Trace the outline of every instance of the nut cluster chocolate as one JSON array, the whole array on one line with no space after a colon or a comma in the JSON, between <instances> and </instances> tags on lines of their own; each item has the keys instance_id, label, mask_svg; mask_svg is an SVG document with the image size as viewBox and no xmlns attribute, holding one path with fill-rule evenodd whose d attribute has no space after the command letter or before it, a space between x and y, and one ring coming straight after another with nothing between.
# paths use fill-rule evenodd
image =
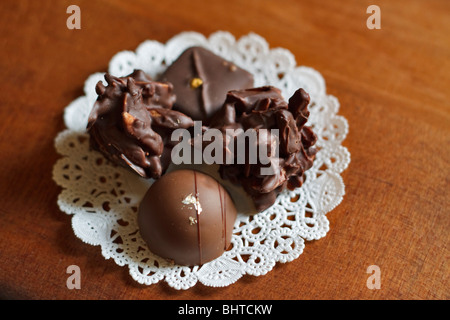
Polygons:
<instances>
[{"instance_id":1,"label":"nut cluster chocolate","mask_svg":"<svg viewBox=\"0 0 450 320\"><path fill-rule=\"evenodd\" d=\"M170 133L177 128L188 128L194 124L191 118L179 112L171 110L175 97L172 84L154 81L141 70L136 70L131 74L125 77L115 77L109 74L105 74L106 88L101 81L97 83L96 90L98 97L88 118L87 130L90 135L90 143L92 148L99 151L112 162L132 169L141 176L147 178L159 178L165 171L170 163L170 153L174 143L170 141Z\"/></svg>"},{"instance_id":2,"label":"nut cluster chocolate","mask_svg":"<svg viewBox=\"0 0 450 320\"><path fill-rule=\"evenodd\" d=\"M309 95L302 89L297 90L287 103L283 98L279 89L271 86L260 87L234 91L230 91L222 108L211 121L211 127L218 128L226 135L226 129L241 129L241 135L249 129L255 129L258 136L258 146L265 144L268 151L268 163L262 163L259 158L256 163L252 164L247 161L243 164L234 161L230 164L221 164L220 169L221 177L229 180L236 184L241 185L252 198L256 208L260 211L270 207L275 201L278 194L287 187L293 189L302 185L304 180L304 172L312 166L316 151L314 145L317 139L311 128L305 125L309 115L308 106L310 99ZM271 174L262 174L261 168L270 166L274 169ZM270 129L278 129L278 139L270 134ZM237 140L240 138L236 135L224 141ZM274 145L279 147L278 153L274 153ZM224 154L230 152L225 144ZM247 144L246 153L251 149ZM266 129L263 136L261 129ZM234 151L234 157L238 156Z\"/></svg>"}]
</instances>

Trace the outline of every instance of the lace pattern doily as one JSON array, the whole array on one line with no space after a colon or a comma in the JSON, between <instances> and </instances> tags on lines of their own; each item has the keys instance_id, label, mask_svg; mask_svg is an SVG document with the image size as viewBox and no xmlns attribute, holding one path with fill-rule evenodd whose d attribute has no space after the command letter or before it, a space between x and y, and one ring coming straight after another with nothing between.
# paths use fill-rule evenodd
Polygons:
<instances>
[{"instance_id":1,"label":"lace pattern doily","mask_svg":"<svg viewBox=\"0 0 450 320\"><path fill-rule=\"evenodd\" d=\"M165 44L154 41L144 41L134 52L124 51L117 53L110 62L108 72L116 76L124 76L136 69L141 69L155 78L187 48L194 45L203 46L254 74L255 86L272 85L281 89L286 100L301 86L311 95L309 124L318 136L317 145L319 149L313 167L307 171L304 185L294 191L286 191L279 195L275 204L263 212L253 215L239 213L232 237L232 248L216 259L201 266L191 267L173 265L149 252L138 231L137 212L140 201L152 182L141 178L126 169L112 165L99 153L89 150L89 139L85 129L90 111L97 97L95 86L98 81L104 81L104 73L94 73L85 81L84 94L65 107L64 120L67 128L55 137L55 148L62 157L54 164L53 179L62 189L58 197L57 203L62 211L72 216L72 227L75 235L87 244L99 246L105 259L112 258L119 266L128 266L131 277L139 283L149 285L164 280L172 287L178 289L187 289L199 282L207 286L221 287L230 285L246 274L257 276L266 274L279 262L284 263L292 261L301 255L305 247L305 241L316 240L325 236L329 229L329 222L326 215L342 201L346 189L340 174L350 164L350 153L341 144L348 132L348 123L344 117L337 115L339 108L338 99L326 93L325 82L320 73L310 67L298 66L292 53L282 48L271 48L263 38L252 33L237 39L227 32L216 32L208 37L192 32L184 32L172 38Z\"/></svg>"}]
</instances>

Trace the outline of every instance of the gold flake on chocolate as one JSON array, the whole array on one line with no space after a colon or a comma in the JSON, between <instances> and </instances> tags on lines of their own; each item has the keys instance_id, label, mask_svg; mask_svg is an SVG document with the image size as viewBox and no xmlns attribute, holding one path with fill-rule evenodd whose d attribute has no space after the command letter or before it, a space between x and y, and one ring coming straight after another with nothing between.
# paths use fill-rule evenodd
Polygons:
<instances>
[{"instance_id":1,"label":"gold flake on chocolate","mask_svg":"<svg viewBox=\"0 0 450 320\"><path fill-rule=\"evenodd\" d=\"M202 85L203 83L203 81L199 78L193 78L190 82L190 84L191 88L196 89Z\"/></svg>"}]
</instances>

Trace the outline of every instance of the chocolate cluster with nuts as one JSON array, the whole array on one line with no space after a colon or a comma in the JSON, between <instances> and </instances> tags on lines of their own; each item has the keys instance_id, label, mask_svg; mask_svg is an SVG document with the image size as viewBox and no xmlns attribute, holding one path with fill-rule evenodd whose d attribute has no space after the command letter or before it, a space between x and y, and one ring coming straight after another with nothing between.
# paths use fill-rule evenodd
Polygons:
<instances>
[{"instance_id":1,"label":"chocolate cluster with nuts","mask_svg":"<svg viewBox=\"0 0 450 320\"><path fill-rule=\"evenodd\" d=\"M264 146L267 151L268 163L262 163L260 158L254 163L248 160L248 154L245 155L246 163L241 163L236 159L229 164L224 163L220 167L221 177L242 186L253 199L256 209L261 211L273 205L278 194L286 188L294 189L302 185L305 177L303 173L312 166L317 151L314 147L317 137L309 126L305 126L309 115L307 107L310 101L309 95L302 89L298 89L287 102L283 98L279 89L270 86L231 91L227 95L226 100L222 107L211 121L210 127L217 128L225 135L228 129L244 134L250 129L254 129L258 137L257 142L259 148ZM233 148L236 148L236 141L240 140L238 134L224 139L225 155L231 152L228 147L230 140L234 139ZM245 149L247 153L252 148L248 144ZM234 157L242 156L236 152L232 152ZM270 133L276 129L278 137ZM263 172L262 169L268 167L272 170ZM278 152L274 152L274 148L278 148Z\"/></svg>"},{"instance_id":2,"label":"chocolate cluster with nuts","mask_svg":"<svg viewBox=\"0 0 450 320\"><path fill-rule=\"evenodd\" d=\"M179 128L190 128L193 124L193 120L184 114L171 109L176 98L173 92L173 86L169 83L153 81L147 74L140 70L136 70L131 74L124 77L116 77L109 74L105 74L106 86L100 81L96 84L96 90L98 97L88 118L87 130L90 135L90 144L92 148L99 151L108 159L114 163L130 168L142 177L157 179L164 173L170 163L170 154L174 143L169 139L172 131Z\"/></svg>"}]
</instances>

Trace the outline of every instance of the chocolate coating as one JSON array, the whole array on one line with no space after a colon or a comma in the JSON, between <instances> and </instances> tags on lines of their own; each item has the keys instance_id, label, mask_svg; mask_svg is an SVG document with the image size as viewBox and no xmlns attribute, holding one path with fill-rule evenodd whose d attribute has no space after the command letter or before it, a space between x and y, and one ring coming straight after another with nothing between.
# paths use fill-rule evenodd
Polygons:
<instances>
[{"instance_id":1,"label":"chocolate coating","mask_svg":"<svg viewBox=\"0 0 450 320\"><path fill-rule=\"evenodd\" d=\"M287 103L283 98L279 89L269 86L229 92L222 108L216 114L211 121L211 127L220 129L225 135L225 129L243 129L243 133L249 129L256 129L259 139L258 144L267 144L267 150L272 150L274 143L274 137L269 134L261 136L259 129L279 129L279 148L278 157L273 151L267 156L275 169L273 174L261 175L261 168L269 166L258 161L255 165L247 162L239 165L237 159L231 164L224 164L220 166L220 173L222 177L242 186L247 193L252 197L257 210L261 211L271 206L275 201L278 194L286 188L292 189L302 186L304 179L304 172L312 166L317 150L313 147L318 138L311 129L305 125L309 115L308 106L310 99L309 95L302 89L298 89ZM231 153L227 145L225 145L224 155ZM229 136L223 141L230 141ZM234 136L235 142L239 136ZM249 149L247 145L246 149L247 153Z\"/></svg>"},{"instance_id":2,"label":"chocolate coating","mask_svg":"<svg viewBox=\"0 0 450 320\"><path fill-rule=\"evenodd\" d=\"M177 99L174 105L174 109L182 112L189 116L194 120L200 120L206 123L211 116L223 105L227 92L231 90L236 90L253 87L253 76L252 74L206 49L201 47L191 47L184 51L167 69L162 75L161 80L169 82L173 84Z\"/></svg>"},{"instance_id":3,"label":"chocolate coating","mask_svg":"<svg viewBox=\"0 0 450 320\"><path fill-rule=\"evenodd\" d=\"M234 204L228 193L219 182L208 175L197 171L189 170L177 170L165 174L150 187L139 206L138 217L138 222L140 233L152 252L164 258L172 260L177 264L184 265L200 265L219 257L230 246L232 233L237 214Z\"/></svg>"},{"instance_id":4,"label":"chocolate coating","mask_svg":"<svg viewBox=\"0 0 450 320\"><path fill-rule=\"evenodd\" d=\"M90 143L92 148L99 151L112 162L132 169L141 176L147 178L159 178L167 168L171 159L166 156L174 145L170 140L170 133L177 128L188 128L193 125L193 120L181 113L170 109L175 99L171 84L152 81L149 76L140 70L136 70L131 74L125 77L116 77L106 74L105 79L109 85L105 87L101 81L97 83L96 90L98 97L88 118L87 130L90 135Z\"/></svg>"}]
</instances>

